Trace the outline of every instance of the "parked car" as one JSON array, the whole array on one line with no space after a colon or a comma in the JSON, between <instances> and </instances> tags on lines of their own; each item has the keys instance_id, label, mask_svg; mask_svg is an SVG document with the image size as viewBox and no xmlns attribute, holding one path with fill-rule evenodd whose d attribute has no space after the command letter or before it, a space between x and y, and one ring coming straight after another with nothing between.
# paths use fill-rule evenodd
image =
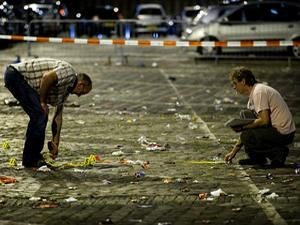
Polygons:
<instances>
[{"instance_id":1,"label":"parked car","mask_svg":"<svg viewBox=\"0 0 300 225\"><path fill-rule=\"evenodd\" d=\"M79 10L76 14L76 19L82 20L82 23L78 24L77 29L77 35L81 35L96 36L101 38L102 36L109 37L118 34L118 20L122 19L123 17L118 8L111 5L99 5L92 8L88 8L81 12Z\"/></svg>"},{"instance_id":2,"label":"parked car","mask_svg":"<svg viewBox=\"0 0 300 225\"><path fill-rule=\"evenodd\" d=\"M141 34L152 34L154 33L160 35L167 35L168 31L168 25L167 16L164 9L162 5L158 4L141 4L137 6L134 17L137 21L136 20L135 31L135 35L137 36Z\"/></svg>"},{"instance_id":3,"label":"parked car","mask_svg":"<svg viewBox=\"0 0 300 225\"><path fill-rule=\"evenodd\" d=\"M262 1L260 2L250 2L247 4L240 5L226 12L215 21L207 24L200 24L188 30L182 35L182 40L206 41L232 41L251 40L255 41L272 39L273 40L300 40L300 8L299 4L295 3L280 1ZM227 50L236 51L244 51L248 49L233 47L235 48L206 47L198 47L197 50L200 54L211 54L215 55ZM300 57L300 46L295 46L287 48L295 57ZM263 50L271 50L269 47ZM252 48L252 50L256 50L257 48ZM286 50L286 46L282 48Z\"/></svg>"},{"instance_id":4,"label":"parked car","mask_svg":"<svg viewBox=\"0 0 300 225\"><path fill-rule=\"evenodd\" d=\"M44 3L33 3L27 4L18 9L20 14L22 14L22 18L30 24L29 29L29 33L32 35L56 35L60 32L62 28L62 24L60 22L61 19L65 19L68 15L68 11L66 7L62 5L60 1Z\"/></svg>"},{"instance_id":5,"label":"parked car","mask_svg":"<svg viewBox=\"0 0 300 225\"><path fill-rule=\"evenodd\" d=\"M0 5L0 34L8 35L19 34L23 34L25 25L25 22L21 20L18 20L14 11L14 7L10 4L5 1L3 1ZM4 39L0 40L0 47L7 47L13 41L3 40Z\"/></svg>"}]
</instances>

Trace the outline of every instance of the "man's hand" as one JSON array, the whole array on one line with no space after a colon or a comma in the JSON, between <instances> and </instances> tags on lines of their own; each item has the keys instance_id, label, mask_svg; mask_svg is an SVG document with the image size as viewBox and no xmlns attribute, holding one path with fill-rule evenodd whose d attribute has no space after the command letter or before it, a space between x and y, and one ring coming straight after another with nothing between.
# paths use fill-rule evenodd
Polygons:
<instances>
[{"instance_id":1,"label":"man's hand","mask_svg":"<svg viewBox=\"0 0 300 225\"><path fill-rule=\"evenodd\" d=\"M230 150L230 152L226 154L224 159L226 163L230 164L231 163L233 158L235 157L236 153L236 152L232 150L231 152Z\"/></svg>"},{"instance_id":2,"label":"man's hand","mask_svg":"<svg viewBox=\"0 0 300 225\"><path fill-rule=\"evenodd\" d=\"M48 143L48 147L50 154L50 155L52 159L56 159L58 154L58 145L53 142L54 141L49 141Z\"/></svg>"}]
</instances>

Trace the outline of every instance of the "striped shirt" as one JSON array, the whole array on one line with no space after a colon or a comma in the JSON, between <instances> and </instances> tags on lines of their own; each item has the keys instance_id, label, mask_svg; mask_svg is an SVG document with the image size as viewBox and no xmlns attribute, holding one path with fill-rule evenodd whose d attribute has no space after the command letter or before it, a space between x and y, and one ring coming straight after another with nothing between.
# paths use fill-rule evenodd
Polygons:
<instances>
[{"instance_id":1,"label":"striped shirt","mask_svg":"<svg viewBox=\"0 0 300 225\"><path fill-rule=\"evenodd\" d=\"M58 78L56 85L50 89L47 98L47 103L53 105L53 106L62 105L70 94L70 89L74 86L76 79L76 73L72 66L67 62L55 59L45 58L38 58L19 63L10 65L22 74L29 85L40 94L40 86L42 78L45 73L54 70Z\"/></svg>"}]
</instances>

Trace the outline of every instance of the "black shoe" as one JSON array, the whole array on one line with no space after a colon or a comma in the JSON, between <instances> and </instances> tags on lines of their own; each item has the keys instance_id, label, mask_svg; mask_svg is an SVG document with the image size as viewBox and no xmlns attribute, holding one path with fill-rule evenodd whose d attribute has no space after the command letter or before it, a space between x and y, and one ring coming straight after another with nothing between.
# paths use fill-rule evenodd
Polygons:
<instances>
[{"instance_id":1,"label":"black shoe","mask_svg":"<svg viewBox=\"0 0 300 225\"><path fill-rule=\"evenodd\" d=\"M284 161L278 160L273 160L271 163L271 167L276 168L280 168L285 167L285 165Z\"/></svg>"},{"instance_id":2,"label":"black shoe","mask_svg":"<svg viewBox=\"0 0 300 225\"><path fill-rule=\"evenodd\" d=\"M262 165L266 164L267 160L266 162L266 159L262 158L263 159L256 159L256 160L249 158L245 159L243 159L239 160L239 164L242 165Z\"/></svg>"}]
</instances>

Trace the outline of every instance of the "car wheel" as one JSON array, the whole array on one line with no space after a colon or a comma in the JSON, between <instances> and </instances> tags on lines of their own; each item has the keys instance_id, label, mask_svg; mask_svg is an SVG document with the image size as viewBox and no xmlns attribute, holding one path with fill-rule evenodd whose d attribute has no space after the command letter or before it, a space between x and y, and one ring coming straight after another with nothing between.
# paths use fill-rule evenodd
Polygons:
<instances>
[{"instance_id":1,"label":"car wheel","mask_svg":"<svg viewBox=\"0 0 300 225\"><path fill-rule=\"evenodd\" d=\"M197 47L197 52L202 55L205 56L215 56L221 54L221 50L222 51L220 47ZM202 41L218 41L214 38L208 37L201 40Z\"/></svg>"}]
</instances>

